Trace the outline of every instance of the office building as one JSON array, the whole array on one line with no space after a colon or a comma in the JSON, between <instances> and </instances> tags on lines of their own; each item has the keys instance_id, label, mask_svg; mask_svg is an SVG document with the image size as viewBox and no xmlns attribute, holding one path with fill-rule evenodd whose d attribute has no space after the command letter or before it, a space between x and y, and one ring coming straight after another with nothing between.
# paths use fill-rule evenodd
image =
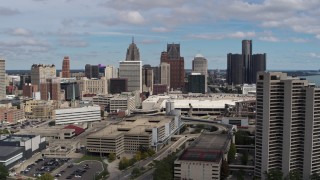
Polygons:
<instances>
[{"instance_id":1,"label":"office building","mask_svg":"<svg viewBox=\"0 0 320 180\"><path fill-rule=\"evenodd\" d=\"M251 83L255 84L256 82L257 77L257 73L261 71L265 71L266 69L266 55L265 53L263 54L253 54L252 56L251 71L252 69L251 73L253 74L251 74L252 80L251 78Z\"/></svg>"},{"instance_id":2,"label":"office building","mask_svg":"<svg viewBox=\"0 0 320 180\"><path fill-rule=\"evenodd\" d=\"M6 97L6 92L5 77L6 72L5 71L5 60L1 59L0 60L0 100L5 99Z\"/></svg>"},{"instance_id":3,"label":"office building","mask_svg":"<svg viewBox=\"0 0 320 180\"><path fill-rule=\"evenodd\" d=\"M121 95L117 95L111 98L110 99L110 112L118 112L119 110L128 111L132 110L136 108L135 103L136 105L135 98L134 96L119 94Z\"/></svg>"},{"instance_id":4,"label":"office building","mask_svg":"<svg viewBox=\"0 0 320 180\"><path fill-rule=\"evenodd\" d=\"M3 121L8 122L6 123L13 124L20 123L25 120L25 113L23 109L9 108L0 107L0 122Z\"/></svg>"},{"instance_id":5,"label":"office building","mask_svg":"<svg viewBox=\"0 0 320 180\"><path fill-rule=\"evenodd\" d=\"M41 79L40 84L40 88L41 100L60 100L60 78L52 78L50 79Z\"/></svg>"},{"instance_id":6,"label":"office building","mask_svg":"<svg viewBox=\"0 0 320 180\"><path fill-rule=\"evenodd\" d=\"M170 88L170 64L166 63L161 63L160 66L160 84L164 84L167 85L168 88Z\"/></svg>"},{"instance_id":7,"label":"office building","mask_svg":"<svg viewBox=\"0 0 320 180\"><path fill-rule=\"evenodd\" d=\"M98 79L99 77L99 69L98 65L94 65L86 64L85 67L85 77L87 77L89 79Z\"/></svg>"},{"instance_id":8,"label":"office building","mask_svg":"<svg viewBox=\"0 0 320 180\"><path fill-rule=\"evenodd\" d=\"M132 42L129 46L127 50L126 57L126 61L140 61L140 55L139 50L134 42L134 38L132 38Z\"/></svg>"},{"instance_id":9,"label":"office building","mask_svg":"<svg viewBox=\"0 0 320 180\"><path fill-rule=\"evenodd\" d=\"M160 84L161 82L161 71L160 73L161 70L159 66L155 66L150 68L153 69L153 80L154 84ZM170 73L170 68L169 71Z\"/></svg>"},{"instance_id":10,"label":"office building","mask_svg":"<svg viewBox=\"0 0 320 180\"><path fill-rule=\"evenodd\" d=\"M139 91L141 94L142 90L142 62L140 61L120 61L119 72L119 77L122 78L126 78L128 81L128 91Z\"/></svg>"},{"instance_id":11,"label":"office building","mask_svg":"<svg viewBox=\"0 0 320 180\"><path fill-rule=\"evenodd\" d=\"M144 65L142 69L142 86L143 92L151 92L152 94L153 89L154 79L153 77L154 73L153 75L153 70L150 65Z\"/></svg>"},{"instance_id":12,"label":"office building","mask_svg":"<svg viewBox=\"0 0 320 180\"><path fill-rule=\"evenodd\" d=\"M56 109L53 112L53 118L55 121L56 125L66 124L83 123L96 121L100 121L101 120L100 113L100 106L99 106L93 105L95 106L87 106L74 108Z\"/></svg>"},{"instance_id":13,"label":"office building","mask_svg":"<svg viewBox=\"0 0 320 180\"><path fill-rule=\"evenodd\" d=\"M68 56L65 56L62 63L62 78L70 78L70 61Z\"/></svg>"},{"instance_id":14,"label":"office building","mask_svg":"<svg viewBox=\"0 0 320 180\"><path fill-rule=\"evenodd\" d=\"M118 78L118 69L116 67L108 65L108 66L105 67L105 73L104 71L106 79L108 80L112 78Z\"/></svg>"},{"instance_id":15,"label":"office building","mask_svg":"<svg viewBox=\"0 0 320 180\"><path fill-rule=\"evenodd\" d=\"M288 175L290 171L296 171L302 175L304 179L309 179L311 175L320 172L319 155L320 150L318 141L320 137L320 128L318 127L320 123L320 118L319 114L320 110L320 88L315 87L314 85L306 80L295 77L289 77L286 73L274 72L260 72L257 77L256 114L256 135L255 176L263 178L266 171L275 170L279 170L283 172L284 176Z\"/></svg>"},{"instance_id":16,"label":"office building","mask_svg":"<svg viewBox=\"0 0 320 180\"><path fill-rule=\"evenodd\" d=\"M203 133L199 138L185 150L183 152L174 163L174 179L209 179L220 180L220 176L221 172L220 172L223 159L227 159L227 154L229 150L231 142L231 137L226 134L207 134Z\"/></svg>"},{"instance_id":17,"label":"office building","mask_svg":"<svg viewBox=\"0 0 320 180\"><path fill-rule=\"evenodd\" d=\"M19 90L22 90L24 85L27 84L31 84L31 76L29 75L20 75L20 76Z\"/></svg>"},{"instance_id":18,"label":"office building","mask_svg":"<svg viewBox=\"0 0 320 180\"><path fill-rule=\"evenodd\" d=\"M207 86L208 70L208 62L206 58L202 55L201 54L197 54L194 58L194 60L192 62L192 72L195 73L200 73L200 74L205 76L205 91L204 91L206 94L207 90Z\"/></svg>"},{"instance_id":19,"label":"office building","mask_svg":"<svg viewBox=\"0 0 320 180\"><path fill-rule=\"evenodd\" d=\"M61 86L61 90L65 91L64 92L64 96L66 101L76 100L80 100L81 98L80 93L80 89L79 84L76 84L78 83L74 81L76 80L62 80L60 86Z\"/></svg>"},{"instance_id":20,"label":"office building","mask_svg":"<svg viewBox=\"0 0 320 180\"><path fill-rule=\"evenodd\" d=\"M56 78L56 69L55 65L51 64L53 65L34 64L33 64L31 68L31 84L34 85L38 85L36 86L40 87L40 81L52 78Z\"/></svg>"},{"instance_id":21,"label":"office building","mask_svg":"<svg viewBox=\"0 0 320 180\"><path fill-rule=\"evenodd\" d=\"M244 64L244 60L243 55L239 54L233 54L229 53L227 56L227 83L230 85L240 85L244 83L245 71L243 64Z\"/></svg>"},{"instance_id":22,"label":"office building","mask_svg":"<svg viewBox=\"0 0 320 180\"><path fill-rule=\"evenodd\" d=\"M252 55L252 40L243 40L242 43L242 54L233 54L229 53L227 57L228 57L227 62L227 83L230 85L240 85L244 83L251 84L256 82L257 71L258 72L267 70L266 69L266 54L256 54Z\"/></svg>"},{"instance_id":23,"label":"office building","mask_svg":"<svg viewBox=\"0 0 320 180\"><path fill-rule=\"evenodd\" d=\"M80 80L76 80L77 84L79 84L80 92L81 97L82 97L86 94L95 94L93 95L100 94L108 94L108 88L107 81L104 76L100 79L89 79L85 77Z\"/></svg>"},{"instance_id":24,"label":"office building","mask_svg":"<svg viewBox=\"0 0 320 180\"><path fill-rule=\"evenodd\" d=\"M176 44L172 43L173 44L167 44L167 51L161 53L160 63L166 63L170 64L170 88L183 90L184 85L184 79L185 75L184 64L184 58L180 56L180 44Z\"/></svg>"},{"instance_id":25,"label":"office building","mask_svg":"<svg viewBox=\"0 0 320 180\"><path fill-rule=\"evenodd\" d=\"M86 142L87 146L86 149L90 152L101 153L105 154L114 153L119 156L125 152L130 153L136 153L141 146L147 148L152 148L156 150L170 139L172 135L176 133L182 124L180 117L170 116L133 116L124 119L116 125L110 125L103 129L87 136Z\"/></svg>"},{"instance_id":26,"label":"office building","mask_svg":"<svg viewBox=\"0 0 320 180\"><path fill-rule=\"evenodd\" d=\"M188 92L195 93L200 93L205 94L206 92L206 76L200 73L191 73L188 77Z\"/></svg>"},{"instance_id":27,"label":"office building","mask_svg":"<svg viewBox=\"0 0 320 180\"><path fill-rule=\"evenodd\" d=\"M101 64L98 64L99 74L104 74L105 72L105 70L106 66Z\"/></svg>"},{"instance_id":28,"label":"office building","mask_svg":"<svg viewBox=\"0 0 320 180\"><path fill-rule=\"evenodd\" d=\"M153 95L163 94L168 93L168 85L166 84L154 84L153 87Z\"/></svg>"},{"instance_id":29,"label":"office building","mask_svg":"<svg viewBox=\"0 0 320 180\"><path fill-rule=\"evenodd\" d=\"M123 92L127 92L128 90L128 79L126 78L111 78L110 81L110 93L113 94L119 94Z\"/></svg>"}]
</instances>

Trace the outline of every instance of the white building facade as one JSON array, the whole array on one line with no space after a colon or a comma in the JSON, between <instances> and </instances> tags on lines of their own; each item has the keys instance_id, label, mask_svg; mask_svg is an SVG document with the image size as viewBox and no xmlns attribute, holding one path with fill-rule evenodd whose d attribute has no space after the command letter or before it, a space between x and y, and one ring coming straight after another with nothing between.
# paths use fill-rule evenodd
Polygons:
<instances>
[{"instance_id":1,"label":"white building facade","mask_svg":"<svg viewBox=\"0 0 320 180\"><path fill-rule=\"evenodd\" d=\"M101 120L100 107L101 106L87 106L76 108L57 109L53 111L53 114L56 125L67 124L81 123L97 121Z\"/></svg>"},{"instance_id":2,"label":"white building facade","mask_svg":"<svg viewBox=\"0 0 320 180\"><path fill-rule=\"evenodd\" d=\"M127 78L128 80L128 91L139 91L141 94L142 90L142 61L120 61L119 72L119 77L122 78Z\"/></svg>"}]
</instances>

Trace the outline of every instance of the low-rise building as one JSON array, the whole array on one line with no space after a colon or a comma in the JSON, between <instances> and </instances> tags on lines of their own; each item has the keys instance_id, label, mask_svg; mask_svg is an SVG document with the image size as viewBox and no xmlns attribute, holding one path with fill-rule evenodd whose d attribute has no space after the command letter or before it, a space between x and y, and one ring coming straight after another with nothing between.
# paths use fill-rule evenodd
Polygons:
<instances>
[{"instance_id":1,"label":"low-rise building","mask_svg":"<svg viewBox=\"0 0 320 180\"><path fill-rule=\"evenodd\" d=\"M93 106L87 106L74 108L56 109L53 112L53 118L55 121L56 125L67 124L82 123L87 122L100 121L101 119L101 114L100 110L101 110L100 106L95 105Z\"/></svg>"},{"instance_id":2,"label":"low-rise building","mask_svg":"<svg viewBox=\"0 0 320 180\"><path fill-rule=\"evenodd\" d=\"M89 152L100 153L105 154L114 153L118 156L124 152L133 153L139 150L140 147L152 148L155 150L164 143L168 141L172 135L178 131L182 124L181 119L177 116L136 116L132 117L129 117L124 120L116 125L110 125L103 129L88 136L86 140L87 144L87 149Z\"/></svg>"},{"instance_id":3,"label":"low-rise building","mask_svg":"<svg viewBox=\"0 0 320 180\"><path fill-rule=\"evenodd\" d=\"M194 143L190 145L174 163L174 179L211 179L220 180L220 171L223 158L225 160L230 147L231 139L228 134L202 134Z\"/></svg>"},{"instance_id":4,"label":"low-rise building","mask_svg":"<svg viewBox=\"0 0 320 180\"><path fill-rule=\"evenodd\" d=\"M15 124L19 122L21 122L25 120L25 114L23 109L9 108L0 108L0 122L5 122L11 124Z\"/></svg>"},{"instance_id":5,"label":"low-rise building","mask_svg":"<svg viewBox=\"0 0 320 180\"><path fill-rule=\"evenodd\" d=\"M110 99L110 112L116 112L120 110L125 110L123 111L130 110L128 111L135 109L135 97L133 96L125 95L119 94L121 95L117 95Z\"/></svg>"}]
</instances>

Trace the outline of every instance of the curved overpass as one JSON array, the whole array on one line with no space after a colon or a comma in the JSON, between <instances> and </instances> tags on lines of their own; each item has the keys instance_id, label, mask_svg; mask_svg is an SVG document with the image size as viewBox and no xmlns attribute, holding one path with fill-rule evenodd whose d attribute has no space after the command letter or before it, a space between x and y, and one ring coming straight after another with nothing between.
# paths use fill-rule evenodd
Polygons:
<instances>
[{"instance_id":1,"label":"curved overpass","mask_svg":"<svg viewBox=\"0 0 320 180\"><path fill-rule=\"evenodd\" d=\"M182 115L181 120L186 124L201 124L213 126L217 127L219 129L215 132L219 133L223 133L221 132L224 131L230 132L232 130L233 126L224 124L222 124L215 122L212 120L203 119L188 117L183 117Z\"/></svg>"}]
</instances>

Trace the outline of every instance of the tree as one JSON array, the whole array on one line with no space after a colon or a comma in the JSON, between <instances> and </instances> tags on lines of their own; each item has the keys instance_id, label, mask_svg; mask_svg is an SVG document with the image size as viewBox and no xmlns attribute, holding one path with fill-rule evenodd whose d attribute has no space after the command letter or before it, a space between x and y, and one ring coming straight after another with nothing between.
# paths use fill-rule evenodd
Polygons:
<instances>
[{"instance_id":1,"label":"tree","mask_svg":"<svg viewBox=\"0 0 320 180\"><path fill-rule=\"evenodd\" d=\"M285 179L290 180L301 180L302 179L302 175L299 171L295 170L291 170L288 175Z\"/></svg>"},{"instance_id":2,"label":"tree","mask_svg":"<svg viewBox=\"0 0 320 180\"><path fill-rule=\"evenodd\" d=\"M141 156L141 159L145 159L149 156L148 152L143 152Z\"/></svg>"},{"instance_id":3,"label":"tree","mask_svg":"<svg viewBox=\"0 0 320 180\"><path fill-rule=\"evenodd\" d=\"M236 153L236 148L234 144L232 143L231 142L230 148L228 152L228 162L230 163L234 161Z\"/></svg>"},{"instance_id":4,"label":"tree","mask_svg":"<svg viewBox=\"0 0 320 180\"><path fill-rule=\"evenodd\" d=\"M0 179L6 179L9 175L8 169L1 163L0 164Z\"/></svg>"},{"instance_id":5,"label":"tree","mask_svg":"<svg viewBox=\"0 0 320 180\"><path fill-rule=\"evenodd\" d=\"M55 126L55 121L51 121L47 124L50 126Z\"/></svg>"},{"instance_id":6,"label":"tree","mask_svg":"<svg viewBox=\"0 0 320 180\"><path fill-rule=\"evenodd\" d=\"M115 160L116 158L116 157L115 153L111 153L108 155L108 159L110 163L111 162Z\"/></svg>"},{"instance_id":7,"label":"tree","mask_svg":"<svg viewBox=\"0 0 320 180\"><path fill-rule=\"evenodd\" d=\"M320 175L316 173L315 173L311 175L310 178L312 180L319 180L320 179Z\"/></svg>"},{"instance_id":8,"label":"tree","mask_svg":"<svg viewBox=\"0 0 320 180\"><path fill-rule=\"evenodd\" d=\"M245 173L242 169L238 171L237 172L237 180L244 180L244 177Z\"/></svg>"},{"instance_id":9,"label":"tree","mask_svg":"<svg viewBox=\"0 0 320 180\"><path fill-rule=\"evenodd\" d=\"M268 180L282 180L283 178L283 174L280 170L276 169L273 169L269 170L267 173L267 171L263 174L265 174L265 178Z\"/></svg>"},{"instance_id":10,"label":"tree","mask_svg":"<svg viewBox=\"0 0 320 180\"><path fill-rule=\"evenodd\" d=\"M245 151L243 154L242 158L241 156L241 161L243 165L247 165L249 156L248 153L248 151Z\"/></svg>"},{"instance_id":11,"label":"tree","mask_svg":"<svg viewBox=\"0 0 320 180\"><path fill-rule=\"evenodd\" d=\"M125 157L124 157L120 160L119 165L119 169L121 170L126 169L129 165L129 160Z\"/></svg>"},{"instance_id":12,"label":"tree","mask_svg":"<svg viewBox=\"0 0 320 180\"><path fill-rule=\"evenodd\" d=\"M153 149L149 148L147 151L148 155L151 156L152 156L156 153Z\"/></svg>"},{"instance_id":13,"label":"tree","mask_svg":"<svg viewBox=\"0 0 320 180\"><path fill-rule=\"evenodd\" d=\"M221 179L226 179L228 177L229 173L229 165L226 160L223 159L222 161L221 168L221 176L220 174L221 178L220 176Z\"/></svg>"},{"instance_id":14,"label":"tree","mask_svg":"<svg viewBox=\"0 0 320 180\"><path fill-rule=\"evenodd\" d=\"M132 171L131 174L134 178L135 177L139 175L141 173L139 168L135 167Z\"/></svg>"},{"instance_id":15,"label":"tree","mask_svg":"<svg viewBox=\"0 0 320 180\"><path fill-rule=\"evenodd\" d=\"M54 180L54 178L51 174L47 173L45 173L45 174L41 176L38 178L36 179L41 180Z\"/></svg>"}]
</instances>

